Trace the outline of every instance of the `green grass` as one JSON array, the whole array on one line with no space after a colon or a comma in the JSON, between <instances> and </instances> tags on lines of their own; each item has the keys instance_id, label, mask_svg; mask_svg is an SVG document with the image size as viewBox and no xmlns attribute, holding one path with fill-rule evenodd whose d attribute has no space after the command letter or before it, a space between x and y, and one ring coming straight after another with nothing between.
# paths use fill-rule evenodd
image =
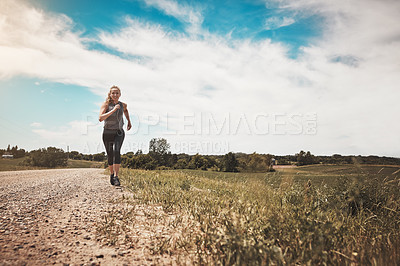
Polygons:
<instances>
[{"instance_id":1,"label":"green grass","mask_svg":"<svg viewBox=\"0 0 400 266\"><path fill-rule=\"evenodd\" d=\"M388 165L312 165L308 166L303 166L295 168L290 168L285 170L296 172L304 172L320 174L325 174L346 175L354 175L365 174L378 175L376 174L383 175L389 175L394 173L400 169L400 166Z\"/></svg>"},{"instance_id":2,"label":"green grass","mask_svg":"<svg viewBox=\"0 0 400 266\"><path fill-rule=\"evenodd\" d=\"M68 161L67 168L104 168L104 162L91 161L81 160L75 160L69 159Z\"/></svg>"},{"instance_id":3,"label":"green grass","mask_svg":"<svg viewBox=\"0 0 400 266\"><path fill-rule=\"evenodd\" d=\"M120 176L123 184L131 190L134 201L129 202L134 205L138 203L162 206L164 212L176 218L169 224L177 230L173 242L170 238L160 237L153 251L159 253L184 254L196 264L275 265L314 264L361 264L395 265L400 259L400 204L399 199L400 173L396 172L399 167L388 166L386 170L379 166L322 166L318 165L288 169L271 173L222 173L206 171L150 171L122 169ZM114 224L129 224L126 219L133 219L125 216L118 223L117 218L110 219L111 213L100 226L111 231ZM120 229L119 234L130 234ZM114 238L113 244L119 244ZM112 220L113 224L106 222Z\"/></svg>"},{"instance_id":4,"label":"green grass","mask_svg":"<svg viewBox=\"0 0 400 266\"><path fill-rule=\"evenodd\" d=\"M0 171L9 171L22 170L41 169L37 167L24 166L20 164L23 162L24 158L18 158L16 159L0 159Z\"/></svg>"},{"instance_id":5,"label":"green grass","mask_svg":"<svg viewBox=\"0 0 400 266\"><path fill-rule=\"evenodd\" d=\"M39 167L35 167L23 165L23 162L25 158L18 158L16 159L0 159L0 171L8 171L25 170L46 169L48 168ZM104 168L104 162L87 161L83 160L75 160L69 159L66 167L63 168Z\"/></svg>"}]
</instances>

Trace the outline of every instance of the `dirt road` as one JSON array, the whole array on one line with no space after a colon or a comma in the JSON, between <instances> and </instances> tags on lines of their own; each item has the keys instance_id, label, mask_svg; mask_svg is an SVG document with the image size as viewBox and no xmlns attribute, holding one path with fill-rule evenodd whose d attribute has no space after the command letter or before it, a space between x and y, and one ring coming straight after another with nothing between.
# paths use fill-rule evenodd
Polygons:
<instances>
[{"instance_id":1,"label":"dirt road","mask_svg":"<svg viewBox=\"0 0 400 266\"><path fill-rule=\"evenodd\" d=\"M62 265L140 265L174 264L170 257L163 257L159 255L153 255L149 249L151 238L142 237L137 241L135 246L116 245L112 246L102 244L96 231L96 225L101 222L102 216L113 210L120 208L118 201L123 197L129 197L130 191L110 185L108 178L101 169L57 169L55 170L35 170L4 172L0 172L0 265L47 265L51 264ZM145 219L136 219L137 223L145 223ZM135 224L139 229L141 224ZM152 233L147 231L147 235Z\"/></svg>"}]
</instances>

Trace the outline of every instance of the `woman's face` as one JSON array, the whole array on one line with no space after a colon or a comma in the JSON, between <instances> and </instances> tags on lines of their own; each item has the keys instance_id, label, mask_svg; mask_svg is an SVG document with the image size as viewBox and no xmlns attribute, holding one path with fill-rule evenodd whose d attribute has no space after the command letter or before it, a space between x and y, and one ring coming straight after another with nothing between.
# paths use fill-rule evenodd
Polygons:
<instances>
[{"instance_id":1,"label":"woman's face","mask_svg":"<svg viewBox=\"0 0 400 266\"><path fill-rule=\"evenodd\" d=\"M114 88L113 88L110 93L111 97L114 101L118 101L118 100L120 96L120 91L118 89Z\"/></svg>"}]
</instances>

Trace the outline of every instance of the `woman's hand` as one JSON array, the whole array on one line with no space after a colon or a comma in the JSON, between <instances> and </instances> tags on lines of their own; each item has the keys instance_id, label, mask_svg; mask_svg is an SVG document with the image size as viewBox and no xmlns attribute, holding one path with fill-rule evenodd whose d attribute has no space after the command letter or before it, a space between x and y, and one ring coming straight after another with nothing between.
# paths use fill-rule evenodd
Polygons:
<instances>
[{"instance_id":1,"label":"woman's hand","mask_svg":"<svg viewBox=\"0 0 400 266\"><path fill-rule=\"evenodd\" d=\"M114 112L120 109L120 104L116 104L118 105L115 105L112 111Z\"/></svg>"},{"instance_id":2,"label":"woman's hand","mask_svg":"<svg viewBox=\"0 0 400 266\"><path fill-rule=\"evenodd\" d=\"M127 127L128 132L132 127L131 123L129 120Z\"/></svg>"}]
</instances>

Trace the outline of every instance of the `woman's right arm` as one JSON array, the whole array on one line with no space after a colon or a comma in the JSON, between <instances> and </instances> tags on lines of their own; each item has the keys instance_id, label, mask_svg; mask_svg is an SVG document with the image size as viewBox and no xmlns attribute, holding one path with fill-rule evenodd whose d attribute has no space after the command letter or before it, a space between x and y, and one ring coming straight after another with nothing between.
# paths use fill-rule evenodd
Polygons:
<instances>
[{"instance_id":1,"label":"woman's right arm","mask_svg":"<svg viewBox=\"0 0 400 266\"><path fill-rule=\"evenodd\" d=\"M99 120L101 122L105 120L106 119L117 110L121 107L120 106L119 104L115 105L115 107L110 111L106 113L106 112L108 105L106 102L104 102L101 107L100 111Z\"/></svg>"}]
</instances>

